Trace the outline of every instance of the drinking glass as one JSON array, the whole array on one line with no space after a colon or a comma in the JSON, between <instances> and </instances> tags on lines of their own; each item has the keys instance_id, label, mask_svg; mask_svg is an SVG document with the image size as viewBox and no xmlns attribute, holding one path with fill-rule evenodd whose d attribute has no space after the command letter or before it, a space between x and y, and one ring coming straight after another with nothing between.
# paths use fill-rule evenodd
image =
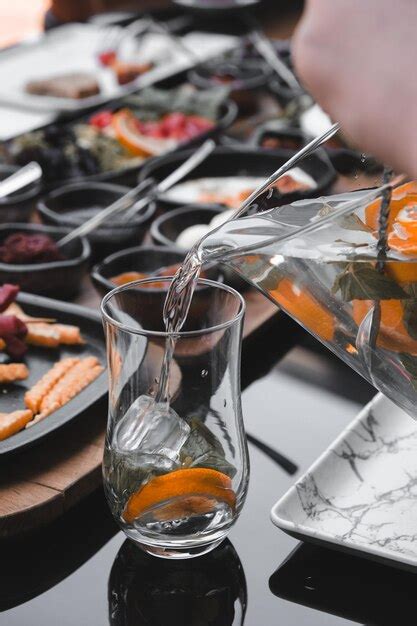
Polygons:
<instances>
[{"instance_id":1,"label":"drinking glass","mask_svg":"<svg viewBox=\"0 0 417 626\"><path fill-rule=\"evenodd\" d=\"M163 322L163 307L166 293L172 279L150 278L125 285L110 292L103 300L102 311L107 342L109 381L109 413L103 467L105 493L113 515L126 534L149 553L166 558L188 558L210 551L223 540L239 515L246 496L249 472L248 455L240 402L240 362L242 327L245 306L242 297L230 287L207 280L199 280L184 327L176 336L175 348L169 372L169 403L158 401L157 392L167 337Z\"/></svg>"}]
</instances>

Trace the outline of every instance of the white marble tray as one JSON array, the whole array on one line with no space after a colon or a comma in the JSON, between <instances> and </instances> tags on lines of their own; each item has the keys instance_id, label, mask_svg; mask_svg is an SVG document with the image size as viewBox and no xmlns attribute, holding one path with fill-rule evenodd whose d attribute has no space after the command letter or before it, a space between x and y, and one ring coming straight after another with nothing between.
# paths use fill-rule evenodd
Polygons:
<instances>
[{"instance_id":1,"label":"white marble tray","mask_svg":"<svg viewBox=\"0 0 417 626\"><path fill-rule=\"evenodd\" d=\"M359 552L370 558L417 567L417 422L379 393L301 478L274 506L271 513L272 521L283 530L303 540L330 544L335 548Z\"/></svg>"}]
</instances>

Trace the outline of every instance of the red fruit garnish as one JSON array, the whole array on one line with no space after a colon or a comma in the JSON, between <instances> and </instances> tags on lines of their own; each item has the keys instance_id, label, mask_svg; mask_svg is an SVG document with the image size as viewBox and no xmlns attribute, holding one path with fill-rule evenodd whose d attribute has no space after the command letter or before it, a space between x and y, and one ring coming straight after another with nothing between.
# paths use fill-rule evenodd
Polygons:
<instances>
[{"instance_id":1,"label":"red fruit garnish","mask_svg":"<svg viewBox=\"0 0 417 626\"><path fill-rule=\"evenodd\" d=\"M173 112L165 115L161 122L164 129L170 133L184 128L187 118L183 113L179 112Z\"/></svg>"},{"instance_id":2,"label":"red fruit garnish","mask_svg":"<svg viewBox=\"0 0 417 626\"><path fill-rule=\"evenodd\" d=\"M116 51L114 50L108 50L101 52L98 56L99 61L104 67L110 66L116 61L117 55Z\"/></svg>"},{"instance_id":3,"label":"red fruit garnish","mask_svg":"<svg viewBox=\"0 0 417 626\"><path fill-rule=\"evenodd\" d=\"M13 315L0 315L0 336L4 341L6 345L6 350L10 357L14 359L20 359L25 353L27 349L24 339L28 331L26 324Z\"/></svg>"},{"instance_id":4,"label":"red fruit garnish","mask_svg":"<svg viewBox=\"0 0 417 626\"><path fill-rule=\"evenodd\" d=\"M9 335L4 337L3 339L6 345L6 351L13 361L17 361L22 359L27 350L27 344L21 339L13 335Z\"/></svg>"},{"instance_id":5,"label":"red fruit garnish","mask_svg":"<svg viewBox=\"0 0 417 626\"><path fill-rule=\"evenodd\" d=\"M195 137L209 130L213 127L213 123L209 120L202 118L198 116L188 116L185 131L185 138L190 139Z\"/></svg>"},{"instance_id":6,"label":"red fruit garnish","mask_svg":"<svg viewBox=\"0 0 417 626\"><path fill-rule=\"evenodd\" d=\"M24 339L28 331L26 324L14 315L0 315L0 336L6 344L6 350L10 357L16 360L21 359L27 349ZM4 284L0 289L0 312L6 310L9 305L14 301L19 291L19 287L11 284Z\"/></svg>"},{"instance_id":7,"label":"red fruit garnish","mask_svg":"<svg viewBox=\"0 0 417 626\"><path fill-rule=\"evenodd\" d=\"M9 335L15 335L20 337L25 336L27 332L27 328L25 324L18 318L14 315L0 315L0 337L6 337Z\"/></svg>"},{"instance_id":8,"label":"red fruit garnish","mask_svg":"<svg viewBox=\"0 0 417 626\"><path fill-rule=\"evenodd\" d=\"M113 112L105 110L107 111L101 111L92 115L89 120L89 124L97 128L101 129L109 126L112 122Z\"/></svg>"},{"instance_id":9,"label":"red fruit garnish","mask_svg":"<svg viewBox=\"0 0 417 626\"><path fill-rule=\"evenodd\" d=\"M15 299L19 291L19 287L17 285L9 284L5 284L0 287L0 313L6 309Z\"/></svg>"}]
</instances>

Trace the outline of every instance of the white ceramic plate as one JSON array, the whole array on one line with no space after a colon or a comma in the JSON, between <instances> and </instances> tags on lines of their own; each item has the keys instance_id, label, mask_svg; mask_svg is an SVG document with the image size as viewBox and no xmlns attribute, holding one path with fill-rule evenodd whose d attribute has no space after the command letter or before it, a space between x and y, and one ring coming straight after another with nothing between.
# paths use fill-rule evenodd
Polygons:
<instances>
[{"instance_id":1,"label":"white ceramic plate","mask_svg":"<svg viewBox=\"0 0 417 626\"><path fill-rule=\"evenodd\" d=\"M207 194L215 197L209 202L216 202L221 203L224 196L233 196L248 190L253 191L265 180L263 177L249 176L245 176L223 177L219 176L196 179L192 179L178 184L161 196L173 202L184 203L198 203L201 199L202 195ZM296 167L288 171L287 175L291 176L297 182L303 183L311 189L314 189L317 185L314 179L301 168Z\"/></svg>"},{"instance_id":2,"label":"white ceramic plate","mask_svg":"<svg viewBox=\"0 0 417 626\"><path fill-rule=\"evenodd\" d=\"M379 393L360 413L338 438L286 494L274 506L271 513L272 521L283 530L303 540L324 543L339 549L359 552L370 558L417 567L417 422Z\"/></svg>"},{"instance_id":3,"label":"white ceramic plate","mask_svg":"<svg viewBox=\"0 0 417 626\"><path fill-rule=\"evenodd\" d=\"M112 70L100 66L97 59L98 53L107 47L111 47L108 32L112 33L116 27L109 29L91 24L70 24L51 31L35 40L11 48L0 55L0 103L25 107L33 110L66 111L80 111L132 92L187 69L193 65L192 57L173 45L171 40L165 34L149 33L136 40L130 34L124 37L121 52L122 59L128 51L128 58L138 62L155 62L155 67L127 85L119 86ZM82 99L60 98L28 94L25 90L25 86L29 80L47 79L60 74L70 73L80 71L94 74L100 84L101 94ZM183 42L199 59L204 60L223 53L237 45L237 39L233 36L194 32L183 36Z\"/></svg>"}]
</instances>

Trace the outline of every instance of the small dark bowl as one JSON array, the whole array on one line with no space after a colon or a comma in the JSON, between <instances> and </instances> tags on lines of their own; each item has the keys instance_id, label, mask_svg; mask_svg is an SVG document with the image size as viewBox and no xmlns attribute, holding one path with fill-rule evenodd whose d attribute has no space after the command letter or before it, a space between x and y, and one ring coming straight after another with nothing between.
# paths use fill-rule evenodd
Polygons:
<instances>
[{"instance_id":1,"label":"small dark bowl","mask_svg":"<svg viewBox=\"0 0 417 626\"><path fill-rule=\"evenodd\" d=\"M174 3L183 10L194 14L203 18L222 18L226 15L234 15L255 6L260 3L261 0L173 0Z\"/></svg>"},{"instance_id":2,"label":"small dark bowl","mask_svg":"<svg viewBox=\"0 0 417 626\"><path fill-rule=\"evenodd\" d=\"M309 96L301 85L299 90L289 86L285 80L283 80L273 71L270 77L269 86L269 90L276 98L281 106L284 107L294 100L304 97ZM296 75L293 65L291 55L291 42L288 40L271 40L270 42L275 50L276 56ZM263 59L263 58L249 40L243 52L245 58L250 59Z\"/></svg>"},{"instance_id":3,"label":"small dark bowl","mask_svg":"<svg viewBox=\"0 0 417 626\"><path fill-rule=\"evenodd\" d=\"M89 183L81 182L64 186L51 192L40 199L37 208L43 223L66 227L69 231L92 217L87 213L97 206L105 208L129 191L128 187L104 183L93 182ZM151 203L145 208L144 212L127 222L116 216L108 221L87 236L91 245L93 258L98 260L118 250L141 244L156 209L155 204ZM85 210L85 214L71 218L73 210Z\"/></svg>"},{"instance_id":4,"label":"small dark bowl","mask_svg":"<svg viewBox=\"0 0 417 626\"><path fill-rule=\"evenodd\" d=\"M174 248L164 248L152 246L136 246L113 254L107 257L102 261L94 266L91 272L92 281L99 294L103 296L111 290L118 286L109 279L123 273L133 271L142 272L151 275L158 269L182 262L186 253Z\"/></svg>"},{"instance_id":5,"label":"small dark bowl","mask_svg":"<svg viewBox=\"0 0 417 626\"><path fill-rule=\"evenodd\" d=\"M41 181L39 180L6 197L0 198L0 224L7 223L23 223L29 221L35 206L35 200L41 189ZM0 182L20 169L20 166L0 164Z\"/></svg>"},{"instance_id":6,"label":"small dark bowl","mask_svg":"<svg viewBox=\"0 0 417 626\"><path fill-rule=\"evenodd\" d=\"M213 217L224 211L224 207L201 205L188 205L190 206L181 207L161 216L152 224L150 233L154 242L159 245L167 246L171 249L181 251L184 255L185 253L176 243L177 238L185 228L195 224L209 224ZM221 265L222 273L224 277L224 282L230 286L241 292L247 291L249 287L247 282L240 278L238 274L226 265Z\"/></svg>"},{"instance_id":7,"label":"small dark bowl","mask_svg":"<svg viewBox=\"0 0 417 626\"><path fill-rule=\"evenodd\" d=\"M182 182L189 180L208 177L252 176L265 178L271 174L295 154L292 150L270 150L251 147L221 147L214 150L207 159L185 177ZM274 193L265 208L306 198L319 196L327 190L336 177L336 173L326 154L319 150L305 159L299 166L313 178L316 184L315 188L307 191L290 193L278 196ZM159 183L191 155L191 151L183 151L171 155L167 155L154 160L145 166L140 174L140 180L147 178L153 178ZM170 200L161 196L158 200L158 208L165 211L174 209L187 203Z\"/></svg>"},{"instance_id":8,"label":"small dark bowl","mask_svg":"<svg viewBox=\"0 0 417 626\"><path fill-rule=\"evenodd\" d=\"M307 144L311 138L307 137L305 133L301 129L293 127L281 128L277 128L266 125L257 128L253 134L250 141L254 146L270 150L288 149L297 151Z\"/></svg>"},{"instance_id":9,"label":"small dark bowl","mask_svg":"<svg viewBox=\"0 0 417 626\"><path fill-rule=\"evenodd\" d=\"M118 287L109 279L122 273L130 271L136 271L146 273L151 277L155 272L161 268L180 263L185 259L186 251L180 251L174 247L138 246L113 254L94 266L91 273L91 279L99 295L103 297L110 291ZM205 270L205 277L214 280L222 279L217 267L212 267ZM160 299L166 297L166 289L160 288L149 289L160 305ZM152 316L153 312L151 310L148 315Z\"/></svg>"},{"instance_id":10,"label":"small dark bowl","mask_svg":"<svg viewBox=\"0 0 417 626\"><path fill-rule=\"evenodd\" d=\"M22 291L53 297L65 299L74 297L79 291L82 280L87 273L91 251L89 243L85 237L75 239L65 247L65 253L68 258L61 261L21 265L14 264L0 263L0 283L9 283L18 284ZM67 229L34 224L5 224L0 226L0 245L9 235L21 232L31 234L40 233L49 235L53 240L60 240L66 233Z\"/></svg>"},{"instance_id":11,"label":"small dark bowl","mask_svg":"<svg viewBox=\"0 0 417 626\"><path fill-rule=\"evenodd\" d=\"M289 84L274 72L269 83L269 90L276 98L282 107L286 107L289 103L302 97L313 102L312 98L300 83L300 89L287 85ZM273 43L277 55L284 64L294 73L295 77L299 80L294 69L292 62L290 44L285 41L278 41Z\"/></svg>"},{"instance_id":12,"label":"small dark bowl","mask_svg":"<svg viewBox=\"0 0 417 626\"><path fill-rule=\"evenodd\" d=\"M266 87L270 81L272 72L270 68L263 60L257 59L240 59L236 60L232 57L229 59L221 60L217 59L199 66L189 71L187 80L200 89L208 89L220 86L224 86L230 88L230 97L237 105L241 113L249 114L258 108L258 94L261 89ZM217 76L232 74L239 70L239 76L225 82L221 81Z\"/></svg>"},{"instance_id":13,"label":"small dark bowl","mask_svg":"<svg viewBox=\"0 0 417 626\"><path fill-rule=\"evenodd\" d=\"M223 207L211 205L203 205L193 204L173 210L160 216L152 223L150 232L153 242L157 245L167 246L184 253L184 250L176 244L177 237L187 228L196 224L209 224L213 217L221 213L225 210Z\"/></svg>"},{"instance_id":14,"label":"small dark bowl","mask_svg":"<svg viewBox=\"0 0 417 626\"><path fill-rule=\"evenodd\" d=\"M340 174L347 175L351 175L356 172L363 172L370 175L375 174L381 171L383 167L377 160L368 155L364 158L361 154L353 149L346 146L343 141L336 138L333 143L329 142L325 143L322 148L327 154L333 166ZM311 141L312 137L299 128L295 127L284 127L280 128L275 125L265 125L258 128L254 133L251 139L251 144L264 149L271 149L275 150L277 142L283 145L292 143L297 150L301 148ZM270 142L271 147L266 143Z\"/></svg>"},{"instance_id":15,"label":"small dark bowl","mask_svg":"<svg viewBox=\"0 0 417 626\"><path fill-rule=\"evenodd\" d=\"M278 102L283 107L285 107L292 102L302 98L306 100L306 103L313 102L313 98L304 90L302 86L298 89L294 87L290 87L283 79L275 75L269 82L269 90L274 95Z\"/></svg>"},{"instance_id":16,"label":"small dark bowl","mask_svg":"<svg viewBox=\"0 0 417 626\"><path fill-rule=\"evenodd\" d=\"M291 39L270 39L270 43L275 50L276 55L291 69L293 69L291 54ZM242 41L242 46L236 49L238 54L243 55L244 58L250 58L263 59L262 55L257 50L251 41L250 36L246 36Z\"/></svg>"}]
</instances>

